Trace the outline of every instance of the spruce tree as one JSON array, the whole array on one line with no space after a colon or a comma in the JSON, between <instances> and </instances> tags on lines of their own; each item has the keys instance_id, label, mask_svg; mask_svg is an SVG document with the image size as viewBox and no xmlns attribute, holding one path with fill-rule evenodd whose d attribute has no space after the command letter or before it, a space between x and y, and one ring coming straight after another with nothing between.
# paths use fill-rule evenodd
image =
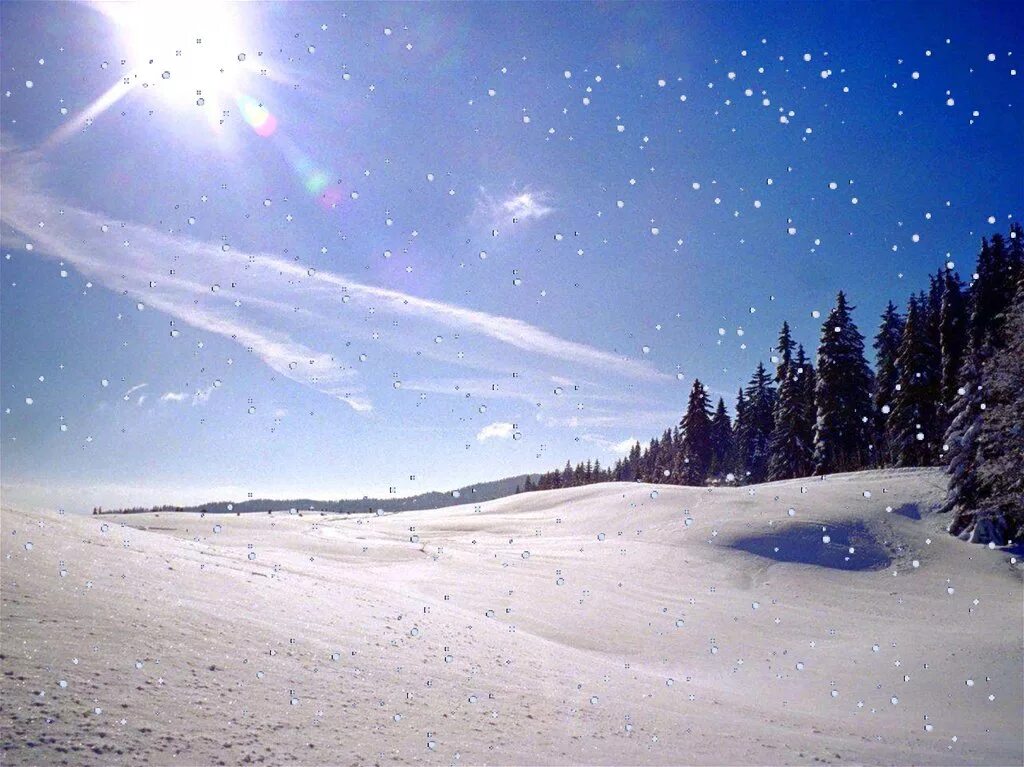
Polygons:
<instances>
[{"instance_id":1,"label":"spruce tree","mask_svg":"<svg viewBox=\"0 0 1024 767\"><path fill-rule=\"evenodd\" d=\"M991 316L991 326L989 332L989 342L997 346L1001 345L1002 339L1002 332L1006 319L1006 313L1013 299L1016 286L1012 279L1014 270L1011 264L1011 256L1001 233L994 233L991 239L991 257L992 279L990 279L992 304L990 308Z\"/></svg>"},{"instance_id":2,"label":"spruce tree","mask_svg":"<svg viewBox=\"0 0 1024 767\"><path fill-rule=\"evenodd\" d=\"M795 367L800 387L799 397L801 405L800 433L803 442L808 448L810 464L804 475L809 475L813 469L813 452L814 434L816 419L816 403L815 398L816 374L813 366L806 355L803 345L799 345L795 362Z\"/></svg>"},{"instance_id":3,"label":"spruce tree","mask_svg":"<svg viewBox=\"0 0 1024 767\"><path fill-rule=\"evenodd\" d=\"M877 460L880 465L887 466L894 465L895 461L887 437L887 423L891 410L899 375L896 362L905 322L894 304L890 300L883 313L879 330L874 339L873 347L876 352L876 373L873 399L875 418L875 432L877 436Z\"/></svg>"},{"instance_id":4,"label":"spruce tree","mask_svg":"<svg viewBox=\"0 0 1024 767\"><path fill-rule=\"evenodd\" d=\"M774 410L776 391L771 385L772 377L767 372L763 363L759 363L743 394L744 405L742 413L737 419L737 443L741 461L741 467L748 482L755 483L764 481L768 468L771 435L774 427Z\"/></svg>"},{"instance_id":5,"label":"spruce tree","mask_svg":"<svg viewBox=\"0 0 1024 767\"><path fill-rule=\"evenodd\" d=\"M724 478L733 471L734 462L733 428L723 400L721 396L711 422L711 442L712 448L709 474L713 477Z\"/></svg>"},{"instance_id":6,"label":"spruce tree","mask_svg":"<svg viewBox=\"0 0 1024 767\"><path fill-rule=\"evenodd\" d=\"M952 421L946 435L949 480L947 500L942 510L954 512L949 532L974 541L1001 543L1024 536L1024 500L1021 484L1024 473L1024 439L1021 434L1024 412L1020 394L1024 389L1024 317L1024 290L1021 286L1020 252L1017 244L1019 225L1011 228L1011 249L1006 253L1000 235L993 236L991 246L984 239L969 296L970 313L968 343L959 377L958 396L951 409ZM1008 289L1004 283L1007 274L1017 274L1016 296L1011 303L1003 304Z\"/></svg>"},{"instance_id":7,"label":"spruce tree","mask_svg":"<svg viewBox=\"0 0 1024 767\"><path fill-rule=\"evenodd\" d=\"M873 465L872 443L873 417L871 398L873 378L864 355L863 339L851 317L853 306L849 305L843 292L839 292L834 306L823 325L817 360L815 448L814 459L816 474L858 470Z\"/></svg>"},{"instance_id":8,"label":"spruce tree","mask_svg":"<svg viewBox=\"0 0 1024 767\"><path fill-rule=\"evenodd\" d=\"M782 325L777 343L775 348L776 354L776 372L774 381L779 384L786 378L787 373L792 365L793 351L795 347L788 322L784 321Z\"/></svg>"},{"instance_id":9,"label":"spruce tree","mask_svg":"<svg viewBox=\"0 0 1024 767\"><path fill-rule=\"evenodd\" d=\"M686 485L703 485L707 479L712 455L711 424L711 415L710 404L706 390L699 380L695 378L689 397L686 411L680 423L682 434L682 450L677 457L676 472L679 483Z\"/></svg>"},{"instance_id":10,"label":"spruce tree","mask_svg":"<svg viewBox=\"0 0 1024 767\"><path fill-rule=\"evenodd\" d=\"M673 472L676 466L676 453L670 429L665 429L657 445L657 451L653 469L654 475L650 481L660 483L667 483L673 481Z\"/></svg>"},{"instance_id":11,"label":"spruce tree","mask_svg":"<svg viewBox=\"0 0 1024 767\"><path fill-rule=\"evenodd\" d=\"M922 305L925 330L928 340L928 347L930 358L927 369L934 372L939 387L938 394L939 399L934 410L936 414L933 420L933 428L938 436L934 441L937 445L947 425L944 409L941 405L941 375L942 365L941 342L941 309L945 293L946 283L944 270L940 269L934 275L930 276L930 284L926 302Z\"/></svg>"},{"instance_id":12,"label":"spruce tree","mask_svg":"<svg viewBox=\"0 0 1024 767\"><path fill-rule=\"evenodd\" d=\"M949 531L975 542L1001 545L1024 540L1024 281L1018 280L1016 295L1003 313L1001 342L983 364L982 412L976 438L976 457L975 496L973 505L958 507Z\"/></svg>"},{"instance_id":13,"label":"spruce tree","mask_svg":"<svg viewBox=\"0 0 1024 767\"><path fill-rule=\"evenodd\" d=\"M954 418L947 435L949 485L946 505L941 510L954 512L949 532L975 542L1001 545L1024 538L1024 283L1019 282L1016 298L1007 311L1005 327L1007 342L998 348L988 347L980 354L970 347L962 370L961 393L953 406Z\"/></svg>"},{"instance_id":14,"label":"spruce tree","mask_svg":"<svg viewBox=\"0 0 1024 767\"><path fill-rule=\"evenodd\" d=\"M958 396L950 410L951 423L946 433L944 443L949 477L946 502L940 511L944 512L955 511L959 513L975 508L978 500L977 465L978 458L977 438L982 418L981 356L972 339L968 345L960 372L960 385L958 389Z\"/></svg>"},{"instance_id":15,"label":"spruce tree","mask_svg":"<svg viewBox=\"0 0 1024 767\"><path fill-rule=\"evenodd\" d=\"M629 482L636 482L639 478L639 469L641 458L641 446L638 440L631 449L624 463L622 480Z\"/></svg>"},{"instance_id":16,"label":"spruce tree","mask_svg":"<svg viewBox=\"0 0 1024 767\"><path fill-rule=\"evenodd\" d=\"M744 390L738 388L735 410L736 415L733 421L733 455L731 461L736 477L742 480L745 474L745 470L743 462L740 434L741 423L745 421L746 405Z\"/></svg>"},{"instance_id":17,"label":"spruce tree","mask_svg":"<svg viewBox=\"0 0 1024 767\"><path fill-rule=\"evenodd\" d=\"M642 467L641 476L642 481L647 482L657 482L657 469L660 451L658 441L652 438L642 458L641 463Z\"/></svg>"},{"instance_id":18,"label":"spruce tree","mask_svg":"<svg viewBox=\"0 0 1024 767\"><path fill-rule=\"evenodd\" d=\"M1015 284L1019 284L1021 277L1024 276L1024 227L1018 222L1011 225L1010 231L1009 264L1008 269L1011 281Z\"/></svg>"},{"instance_id":19,"label":"spruce tree","mask_svg":"<svg viewBox=\"0 0 1024 767\"><path fill-rule=\"evenodd\" d=\"M943 421L948 427L948 410L956 399L958 386L958 374L963 363L968 337L968 324L967 308L963 291L963 285L958 275L951 271L947 271L940 312L940 330L939 339L941 358L941 380Z\"/></svg>"},{"instance_id":20,"label":"spruce tree","mask_svg":"<svg viewBox=\"0 0 1024 767\"><path fill-rule=\"evenodd\" d=\"M1013 290L1012 275L1017 270L1014 266L1014 255L1007 251L1002 234L993 234L990 242L983 239L976 269L975 278L971 288L971 337L980 352L988 345L998 345L1005 312L1009 305Z\"/></svg>"},{"instance_id":21,"label":"spruce tree","mask_svg":"<svg viewBox=\"0 0 1024 767\"><path fill-rule=\"evenodd\" d=\"M573 470L570 461L567 460L561 474L561 483L562 487L569 487L573 486Z\"/></svg>"},{"instance_id":22,"label":"spruce tree","mask_svg":"<svg viewBox=\"0 0 1024 767\"><path fill-rule=\"evenodd\" d=\"M813 457L812 444L813 430L808 428L808 411L806 399L807 389L805 376L814 374L805 369L806 362L802 347L800 347L797 362L791 361L783 370L784 377L779 386L774 412L774 423L769 446L770 457L767 472L767 479L771 481L807 476L813 469Z\"/></svg>"},{"instance_id":23,"label":"spruce tree","mask_svg":"<svg viewBox=\"0 0 1024 767\"><path fill-rule=\"evenodd\" d=\"M984 413L983 404L983 362L991 352L989 341L995 303L994 290L990 284L998 277L992 263L992 255L987 238L983 238L973 279L968 294L967 346L958 376L957 397L950 409L950 424L946 431L944 443L949 477L946 502L941 511L967 514L977 506L979 498L978 475L978 437Z\"/></svg>"},{"instance_id":24,"label":"spruce tree","mask_svg":"<svg viewBox=\"0 0 1024 767\"><path fill-rule=\"evenodd\" d=\"M932 334L928 325L929 306L919 298L912 297L909 303L907 317L896 362L899 378L888 423L887 438L897 467L933 465L937 461L940 435L937 418L937 408L941 394L941 371L935 363L935 358Z\"/></svg>"}]
</instances>

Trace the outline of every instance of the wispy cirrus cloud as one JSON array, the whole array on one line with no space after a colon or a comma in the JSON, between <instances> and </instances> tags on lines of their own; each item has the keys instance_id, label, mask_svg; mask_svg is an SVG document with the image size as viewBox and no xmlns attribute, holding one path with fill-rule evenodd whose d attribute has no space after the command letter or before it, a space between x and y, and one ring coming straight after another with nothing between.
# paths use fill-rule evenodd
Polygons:
<instances>
[{"instance_id":1,"label":"wispy cirrus cloud","mask_svg":"<svg viewBox=\"0 0 1024 767\"><path fill-rule=\"evenodd\" d=\"M130 387L122 396L123 401L129 401L134 393L148 386L148 383L142 383ZM140 397L140 401L143 399Z\"/></svg>"},{"instance_id":2,"label":"wispy cirrus cloud","mask_svg":"<svg viewBox=\"0 0 1024 767\"><path fill-rule=\"evenodd\" d=\"M547 425L574 428L591 428L595 429L606 428L634 428L640 426L649 426L659 428L679 418L679 412L671 410L632 409L616 412L609 412L595 408L565 416L538 415L539 419Z\"/></svg>"},{"instance_id":3,"label":"wispy cirrus cloud","mask_svg":"<svg viewBox=\"0 0 1024 767\"><path fill-rule=\"evenodd\" d=\"M160 397L160 402L173 402L178 403L190 400L193 406L207 402L217 387L216 383L200 388L190 394L184 391L180 392L168 391Z\"/></svg>"},{"instance_id":4,"label":"wispy cirrus cloud","mask_svg":"<svg viewBox=\"0 0 1024 767\"><path fill-rule=\"evenodd\" d=\"M204 242L72 206L44 191L45 165L34 155L4 151L5 188L2 222L25 238L22 246L36 256L60 259L90 279L169 316L175 322L232 339L281 376L325 393L364 413L374 408L352 358L356 355L341 344L323 340L326 332L334 339L365 332L367 316L392 319L391 328L408 319L400 331L381 333L380 342L401 354L426 356L455 366L473 367L487 374L508 370L533 370L569 380L578 376L578 368L638 381L659 382L669 379L645 360L631 358L558 336L524 321L351 280L341 274L313 269L271 254L247 252L218 243ZM528 219L542 217L551 211L544 195L523 191L495 204L507 213L514 211ZM474 339L474 354L464 356L432 342L438 333Z\"/></svg>"},{"instance_id":5,"label":"wispy cirrus cloud","mask_svg":"<svg viewBox=\"0 0 1024 767\"><path fill-rule=\"evenodd\" d=\"M544 218L555 211L552 195L547 192L534 190L529 187L514 189L503 195L493 196L486 188L480 187L471 220L488 228L498 230L502 233L514 232L516 226Z\"/></svg>"}]
</instances>

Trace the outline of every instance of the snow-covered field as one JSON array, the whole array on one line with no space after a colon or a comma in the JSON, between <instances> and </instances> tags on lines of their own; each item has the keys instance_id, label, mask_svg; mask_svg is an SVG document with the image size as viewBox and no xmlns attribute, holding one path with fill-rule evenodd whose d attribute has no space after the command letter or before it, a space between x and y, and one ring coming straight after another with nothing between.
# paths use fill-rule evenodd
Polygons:
<instances>
[{"instance_id":1,"label":"snow-covered field","mask_svg":"<svg viewBox=\"0 0 1024 767\"><path fill-rule=\"evenodd\" d=\"M1011 764L1022 763L1022 567L1009 554L953 540L929 511L942 493L943 477L932 470L868 472L726 490L611 484L523 495L483 504L378 517L280 513L237 517L184 514L91 517L2 511L2 668L0 716L3 764L389 764L780 764L784 763Z\"/></svg>"}]
</instances>

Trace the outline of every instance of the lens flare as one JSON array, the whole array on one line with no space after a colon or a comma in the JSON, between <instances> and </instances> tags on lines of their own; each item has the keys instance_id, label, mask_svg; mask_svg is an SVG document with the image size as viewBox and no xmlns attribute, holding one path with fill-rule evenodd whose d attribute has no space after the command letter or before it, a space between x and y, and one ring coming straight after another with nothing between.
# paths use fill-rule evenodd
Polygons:
<instances>
[{"instance_id":1,"label":"lens flare","mask_svg":"<svg viewBox=\"0 0 1024 767\"><path fill-rule=\"evenodd\" d=\"M277 128L278 122L275 116L262 104L254 98L247 96L243 96L238 99L243 118L250 127L261 137L268 137L274 134Z\"/></svg>"}]
</instances>

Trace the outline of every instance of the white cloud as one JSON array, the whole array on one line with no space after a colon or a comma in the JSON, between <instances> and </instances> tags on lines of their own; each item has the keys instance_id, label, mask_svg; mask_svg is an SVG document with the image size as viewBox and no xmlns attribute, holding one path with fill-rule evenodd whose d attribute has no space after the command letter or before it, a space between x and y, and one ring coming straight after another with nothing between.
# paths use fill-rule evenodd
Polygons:
<instances>
[{"instance_id":1,"label":"white cloud","mask_svg":"<svg viewBox=\"0 0 1024 767\"><path fill-rule=\"evenodd\" d=\"M638 441L636 437L632 437L607 446L607 449L611 452L620 455L628 454L631 449Z\"/></svg>"},{"instance_id":2,"label":"white cloud","mask_svg":"<svg viewBox=\"0 0 1024 767\"><path fill-rule=\"evenodd\" d=\"M484 226L488 229L495 229L504 234L515 232L515 227L550 215L555 209L550 205L551 197L550 193L533 191L528 187L513 191L499 199L494 197L481 186L472 218L476 223Z\"/></svg>"},{"instance_id":3,"label":"white cloud","mask_svg":"<svg viewBox=\"0 0 1024 767\"><path fill-rule=\"evenodd\" d=\"M148 383L142 383L131 387L122 395L123 400L126 401L130 400L132 394L139 390L148 386ZM140 400L142 399L140 396Z\"/></svg>"},{"instance_id":4,"label":"white cloud","mask_svg":"<svg viewBox=\"0 0 1024 767\"><path fill-rule=\"evenodd\" d=\"M625 429L648 425L659 429L672 422L679 418L677 411L667 410L655 410L625 409L620 412L607 412L592 408L590 411L566 416L537 414L538 420L546 426L555 427L609 429Z\"/></svg>"},{"instance_id":5,"label":"white cloud","mask_svg":"<svg viewBox=\"0 0 1024 767\"><path fill-rule=\"evenodd\" d=\"M595 444L610 453L621 456L627 454L638 440L634 436L617 442L596 434L585 434L580 437L583 441Z\"/></svg>"},{"instance_id":6,"label":"white cloud","mask_svg":"<svg viewBox=\"0 0 1024 767\"><path fill-rule=\"evenodd\" d=\"M532 405L538 402L538 391L524 384L518 387L514 384L522 379L506 382L501 386L496 386L494 379L429 379L419 380L415 379L402 385L406 390L471 398L475 400L500 400L504 399L524 401Z\"/></svg>"},{"instance_id":7,"label":"white cloud","mask_svg":"<svg viewBox=\"0 0 1024 767\"><path fill-rule=\"evenodd\" d=\"M216 387L214 385L210 385L199 389L193 394L193 405L207 402Z\"/></svg>"},{"instance_id":8,"label":"white cloud","mask_svg":"<svg viewBox=\"0 0 1024 767\"><path fill-rule=\"evenodd\" d=\"M40 191L45 169L36 155L5 151L5 196L1 220L33 245L32 256L62 260L93 281L173 318L180 332L196 330L225 336L246 349L278 374L336 398L362 413L373 409L357 374L352 352L311 347L329 332L336 339L362 332L364 312L372 307L378 316L410 320L400 331L382 335L381 342L404 354L419 353L450 364L484 371L558 373L567 381L579 378L579 366L635 380L661 382L669 379L648 361L627 357L555 335L527 322L358 282L337 273L318 271L284 258L227 247L220 243L202 242L130 222L113 221L102 214L73 207ZM545 195L523 190L495 204L506 212L514 210L529 220L551 213ZM458 356L454 347L436 345L433 337L455 333L479 339L473 355ZM193 396L193 403L205 401L209 392ZM246 279L234 281L231 276L242 273ZM510 348L523 354L510 356Z\"/></svg>"},{"instance_id":9,"label":"white cloud","mask_svg":"<svg viewBox=\"0 0 1024 767\"><path fill-rule=\"evenodd\" d=\"M514 429L514 424L507 422L495 422L486 426L478 432L477 439L482 442L490 438L507 439L512 437Z\"/></svg>"},{"instance_id":10,"label":"white cloud","mask_svg":"<svg viewBox=\"0 0 1024 767\"><path fill-rule=\"evenodd\" d=\"M190 395L186 392L167 392L160 397L160 402L182 402L190 398L193 406L206 403L217 386L210 385L196 390Z\"/></svg>"},{"instance_id":11,"label":"white cloud","mask_svg":"<svg viewBox=\"0 0 1024 767\"><path fill-rule=\"evenodd\" d=\"M519 220L538 219L550 214L554 209L544 204L548 196L541 194L535 194L529 191L525 191L504 201L501 206L508 220Z\"/></svg>"}]
</instances>

